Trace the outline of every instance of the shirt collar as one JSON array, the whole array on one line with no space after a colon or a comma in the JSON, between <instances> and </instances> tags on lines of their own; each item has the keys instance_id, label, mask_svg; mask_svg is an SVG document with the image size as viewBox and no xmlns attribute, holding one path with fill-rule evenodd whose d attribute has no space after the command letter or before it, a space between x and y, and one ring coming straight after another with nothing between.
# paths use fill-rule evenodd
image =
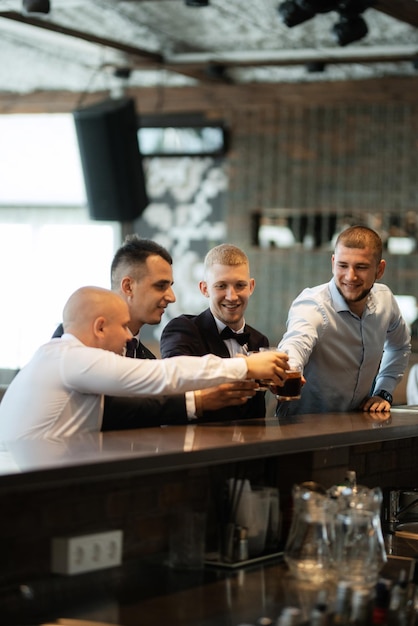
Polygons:
<instances>
[{"instance_id":1,"label":"shirt collar","mask_svg":"<svg viewBox=\"0 0 418 626\"><path fill-rule=\"evenodd\" d=\"M334 279L333 277L329 284L329 286L332 302L334 309L338 312L347 311L352 314L353 314L344 298L338 290ZM372 287L372 289L368 295L365 308L365 313L370 313L374 311L376 307L376 304Z\"/></svg>"}]
</instances>

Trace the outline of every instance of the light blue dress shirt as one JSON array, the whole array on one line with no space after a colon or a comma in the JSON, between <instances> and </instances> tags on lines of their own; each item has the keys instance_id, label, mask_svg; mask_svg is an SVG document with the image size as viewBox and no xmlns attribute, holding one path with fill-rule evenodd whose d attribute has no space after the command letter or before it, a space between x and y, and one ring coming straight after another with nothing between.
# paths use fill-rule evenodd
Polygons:
<instances>
[{"instance_id":1,"label":"light blue dress shirt","mask_svg":"<svg viewBox=\"0 0 418 626\"><path fill-rule=\"evenodd\" d=\"M278 347L289 354L289 359L302 366L306 381L299 401L285 402L278 405L277 415L293 415L305 413L340 412L357 410L366 398L383 390L392 393L402 377L407 365L411 348L409 329L402 317L397 303L391 291L385 284L375 283L368 297L365 309L361 317L351 312L346 302L332 279L329 283L306 289L294 300L289 311L286 331Z\"/></svg>"}]
</instances>

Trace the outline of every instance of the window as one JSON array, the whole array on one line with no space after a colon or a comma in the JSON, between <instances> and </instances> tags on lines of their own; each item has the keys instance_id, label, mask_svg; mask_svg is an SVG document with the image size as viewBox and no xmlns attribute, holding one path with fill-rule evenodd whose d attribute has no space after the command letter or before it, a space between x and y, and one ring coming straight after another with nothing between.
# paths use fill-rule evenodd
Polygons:
<instances>
[{"instance_id":1,"label":"window","mask_svg":"<svg viewBox=\"0 0 418 626\"><path fill-rule=\"evenodd\" d=\"M110 287L109 271L111 260L120 240L119 224L111 222L94 222L89 220L77 143L72 115L0 115L0 133L2 138L0 156L0 285L2 296L2 306L0 310L0 368L16 369L23 366L39 346L50 338L62 316L62 309L69 295L80 286L88 284Z\"/></svg>"}]
</instances>

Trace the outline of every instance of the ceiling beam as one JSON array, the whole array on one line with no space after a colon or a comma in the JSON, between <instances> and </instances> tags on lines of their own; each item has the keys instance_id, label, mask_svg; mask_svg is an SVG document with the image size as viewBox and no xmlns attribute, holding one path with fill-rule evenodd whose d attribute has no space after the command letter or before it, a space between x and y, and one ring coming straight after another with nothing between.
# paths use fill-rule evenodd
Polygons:
<instances>
[{"instance_id":1,"label":"ceiling beam","mask_svg":"<svg viewBox=\"0 0 418 626\"><path fill-rule=\"evenodd\" d=\"M412 61L416 59L416 50L410 51L407 47L395 46L391 49L349 47L344 49L336 48L319 51L311 50L295 50L291 52L265 51L259 54L253 52L249 54L232 52L214 55L210 53L175 55L168 59L162 55L112 39L97 36L92 33L66 27L45 19L21 14L15 11L0 12L0 18L8 19L26 25L86 41L95 45L107 47L121 52L127 55L127 65L133 69L166 70L186 76L203 83L232 83L231 79L228 75L228 68L272 66L283 67L288 66L305 65L313 61L324 64L373 63ZM418 27L418 0L377 0L373 8Z\"/></svg>"},{"instance_id":2,"label":"ceiling beam","mask_svg":"<svg viewBox=\"0 0 418 626\"><path fill-rule=\"evenodd\" d=\"M45 19L23 15L15 11L4 11L0 13L0 18L7 19L22 24L45 30L51 32L86 41L93 44L102 46L125 53L129 57L132 68L158 70L166 68L164 57L158 53L153 53L141 48L123 43L109 38L99 37L91 33L70 28L63 26ZM170 70L175 73L179 73L203 82L210 82L214 79L200 71L183 67L177 69L173 66Z\"/></svg>"},{"instance_id":3,"label":"ceiling beam","mask_svg":"<svg viewBox=\"0 0 418 626\"><path fill-rule=\"evenodd\" d=\"M173 55L166 59L164 66L168 69L174 68L179 69L183 67L192 70L204 66L248 67L255 66L282 66L303 65L312 61L321 61L330 64L398 62L413 60L417 54L417 49L415 45L395 45L390 48L386 46L375 46L366 48L358 46L316 49L278 50L253 51L249 53L232 51L219 53L190 53Z\"/></svg>"},{"instance_id":4,"label":"ceiling beam","mask_svg":"<svg viewBox=\"0 0 418 626\"><path fill-rule=\"evenodd\" d=\"M316 106L342 106L368 104L382 104L386 106L390 103L416 107L416 89L417 79L413 77L386 77L359 81L355 80L345 80L326 83L326 101L324 101L324 84L320 82L296 83L281 83L279 90L276 84L258 84L256 90L252 84L242 85L224 85L218 84L181 87L164 87L164 97L161 99L161 87L127 88L126 95L136 100L138 110L141 114L170 113L194 113L198 111L204 112L210 119L217 119L227 114L233 116L236 109L251 110L258 110L262 107L271 106L274 110L283 105L307 107ZM0 114L53 113L71 113L80 106L80 97L83 97L83 106L96 103L100 99L108 98L108 91L92 93L61 91L38 91L17 96L13 93L0 93Z\"/></svg>"},{"instance_id":5,"label":"ceiling beam","mask_svg":"<svg viewBox=\"0 0 418 626\"><path fill-rule=\"evenodd\" d=\"M153 53L141 48L122 43L123 42L97 36L91 33L66 27L44 19L26 16L14 11L5 11L0 13L0 18L3 18L56 33L83 40L95 44L111 48L142 59L143 62L149 62L152 64L159 64L163 62L163 56L157 53Z\"/></svg>"}]
</instances>

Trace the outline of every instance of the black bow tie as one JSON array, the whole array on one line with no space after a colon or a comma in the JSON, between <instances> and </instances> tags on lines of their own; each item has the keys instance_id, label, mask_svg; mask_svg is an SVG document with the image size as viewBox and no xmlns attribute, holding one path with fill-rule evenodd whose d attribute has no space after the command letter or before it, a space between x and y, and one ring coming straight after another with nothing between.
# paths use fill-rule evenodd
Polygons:
<instances>
[{"instance_id":1,"label":"black bow tie","mask_svg":"<svg viewBox=\"0 0 418 626\"><path fill-rule=\"evenodd\" d=\"M242 346L248 343L251 334L247 332L239 333L234 332L230 327L226 326L220 333L220 337L223 339L230 339L230 338L234 339Z\"/></svg>"}]
</instances>

